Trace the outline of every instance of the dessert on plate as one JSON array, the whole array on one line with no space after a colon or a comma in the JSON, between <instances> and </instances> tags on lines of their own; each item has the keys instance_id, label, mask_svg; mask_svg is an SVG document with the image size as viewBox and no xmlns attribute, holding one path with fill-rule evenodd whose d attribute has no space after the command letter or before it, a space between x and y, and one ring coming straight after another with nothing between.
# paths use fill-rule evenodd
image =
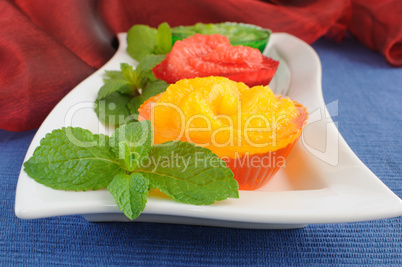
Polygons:
<instances>
[{"instance_id":1,"label":"dessert on plate","mask_svg":"<svg viewBox=\"0 0 402 267\"><path fill-rule=\"evenodd\" d=\"M186 141L209 149L220 157L232 170L239 185L239 189L248 190L256 189L264 185L280 168L284 167L286 158L299 138L306 123L308 114L305 108L300 104L288 98L275 95L268 86L259 86L249 87L243 83L233 81L224 77L211 76L201 78L183 79L169 86L165 92L149 99L139 108L140 120L150 120L154 131L154 142L158 144L174 140Z\"/></svg>"},{"instance_id":2,"label":"dessert on plate","mask_svg":"<svg viewBox=\"0 0 402 267\"><path fill-rule=\"evenodd\" d=\"M235 81L242 82L249 86L262 85L268 85L278 68L279 62L271 58L264 56L258 49L241 45L233 46L227 37L219 34L206 35L200 34L196 34L180 41L176 41L170 52L166 56L162 62L153 68L153 73L156 78L163 80L168 83L174 83L183 78L190 79L188 78L215 76L223 76Z\"/></svg>"}]
</instances>

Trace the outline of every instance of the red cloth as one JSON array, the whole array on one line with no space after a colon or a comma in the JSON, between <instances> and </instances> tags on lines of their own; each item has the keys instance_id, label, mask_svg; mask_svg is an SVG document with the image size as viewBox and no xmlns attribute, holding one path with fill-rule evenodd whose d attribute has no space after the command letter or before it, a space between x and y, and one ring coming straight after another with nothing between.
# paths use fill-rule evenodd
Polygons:
<instances>
[{"instance_id":1,"label":"red cloth","mask_svg":"<svg viewBox=\"0 0 402 267\"><path fill-rule=\"evenodd\" d=\"M209 0L172 0L168 1L156 0L143 1L137 0L86 0L66 0L60 1L38 0L0 0L0 128L15 131L22 131L38 127L57 102L81 81L106 62L113 54L112 42L116 33L127 31L132 25L141 23L155 27L166 20L171 26L191 24L198 22L215 22L230 21L250 23L271 29L275 32L288 32L310 43L324 35L339 41L347 29L367 46L382 53L390 64L402 67L402 25L400 17L402 13L402 0L340 0L336 1L316 0L273 0L269 1L247 0L227 0L223 1Z\"/></svg>"},{"instance_id":2,"label":"red cloth","mask_svg":"<svg viewBox=\"0 0 402 267\"><path fill-rule=\"evenodd\" d=\"M352 14L348 29L355 36L363 43L367 46L382 53L390 64L396 67L402 66L402 0L352 0Z\"/></svg>"}]
</instances>

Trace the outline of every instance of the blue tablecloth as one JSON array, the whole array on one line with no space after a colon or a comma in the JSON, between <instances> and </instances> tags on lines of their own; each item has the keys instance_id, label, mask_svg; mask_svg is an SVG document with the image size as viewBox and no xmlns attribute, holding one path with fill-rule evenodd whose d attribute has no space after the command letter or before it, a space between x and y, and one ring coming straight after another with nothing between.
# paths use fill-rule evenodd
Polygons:
<instances>
[{"instance_id":1,"label":"blue tablecloth","mask_svg":"<svg viewBox=\"0 0 402 267\"><path fill-rule=\"evenodd\" d=\"M402 264L402 217L397 218L357 223L321 225L310 225L303 229L291 230L255 230L149 223L91 223L78 216L72 216L25 221L14 217L15 190L21 165L27 149L36 130L16 133L0 130L0 206L2 214L0 218L0 266L17 265L110 265L208 265L225 264L229 265L326 264L359 264L363 265ZM393 192L402 198L402 145L400 141L402 136L402 68L391 68L380 55L366 48L350 37L338 44L322 39L313 45L321 58L323 70L323 87L326 104L338 100L339 110L334 118L344 138L358 156Z\"/></svg>"}]
</instances>

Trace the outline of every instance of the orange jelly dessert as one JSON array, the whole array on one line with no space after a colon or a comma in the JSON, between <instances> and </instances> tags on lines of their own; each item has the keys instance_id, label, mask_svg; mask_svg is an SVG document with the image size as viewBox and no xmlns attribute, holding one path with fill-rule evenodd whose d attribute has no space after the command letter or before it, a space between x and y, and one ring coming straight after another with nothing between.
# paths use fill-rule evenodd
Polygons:
<instances>
[{"instance_id":1,"label":"orange jelly dessert","mask_svg":"<svg viewBox=\"0 0 402 267\"><path fill-rule=\"evenodd\" d=\"M243 83L230 80L227 77L213 77L184 79L169 86L165 92L149 99L139 108L140 120L151 120L154 132L154 143L161 143L174 140L186 141L209 149L220 157L233 172L239 184L239 189L248 190L256 189L264 185L279 169L285 165L285 160L295 143L299 139L308 116L306 109L298 103L287 98L275 96L268 86L259 86L249 87Z\"/></svg>"}]
</instances>

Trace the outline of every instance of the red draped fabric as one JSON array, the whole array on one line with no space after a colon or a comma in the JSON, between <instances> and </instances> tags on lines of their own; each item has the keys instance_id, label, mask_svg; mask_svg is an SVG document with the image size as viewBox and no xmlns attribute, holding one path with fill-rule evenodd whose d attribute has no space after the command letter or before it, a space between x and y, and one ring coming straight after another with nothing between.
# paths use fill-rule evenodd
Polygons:
<instances>
[{"instance_id":1,"label":"red draped fabric","mask_svg":"<svg viewBox=\"0 0 402 267\"><path fill-rule=\"evenodd\" d=\"M151 0L147 1L131 0L65 0L61 1L43 0L0 0L0 128L15 131L22 131L38 127L58 101L81 81L103 65L113 54L115 50L112 44L116 33L127 31L133 24L144 24L156 26L165 21L172 26L193 24L197 22L218 22L229 21L249 23L272 29L275 32L288 32L311 44L323 35L337 41L341 40L347 30L363 43L372 49L382 53L387 61L394 66L402 66L402 0L340 0L336 1L316 0L226 0L222 1L210 0Z\"/></svg>"}]
</instances>

